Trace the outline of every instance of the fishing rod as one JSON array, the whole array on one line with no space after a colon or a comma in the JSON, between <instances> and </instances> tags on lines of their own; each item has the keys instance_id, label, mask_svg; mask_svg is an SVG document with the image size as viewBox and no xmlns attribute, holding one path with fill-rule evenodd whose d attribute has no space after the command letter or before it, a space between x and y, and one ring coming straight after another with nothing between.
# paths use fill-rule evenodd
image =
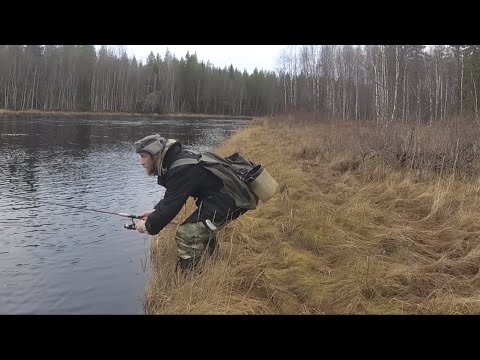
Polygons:
<instances>
[{"instance_id":1,"label":"fishing rod","mask_svg":"<svg viewBox=\"0 0 480 360\"><path fill-rule=\"evenodd\" d=\"M126 213L118 212L113 212L102 210L96 209L63 204L52 202L45 200L40 200L40 202L58 206L62 206L70 208L78 209L78 210L95 212L108 214L115 215L123 217L127 217L132 220L132 224L125 224L124 227L125 229L134 230L136 229L136 225L133 219L143 219L138 215L134 215ZM7 196L21 198L28 201L37 201L37 199L34 199L12 194L7 194ZM10 181L10 183L14 185L17 189L22 190L16 184ZM5 175L6 175L8 180L8 176L0 166L0 171Z\"/></svg>"},{"instance_id":2,"label":"fishing rod","mask_svg":"<svg viewBox=\"0 0 480 360\"><path fill-rule=\"evenodd\" d=\"M69 207L67 208L72 208L84 211L88 211L108 214L120 216L125 217L132 219L132 224L124 224L124 228L132 230L135 230L135 222L133 222L133 219L141 219L140 215L134 215L126 213L118 212L113 212L102 210L90 208L76 206L63 204L52 202L45 200L39 200L40 202L58 206ZM32 199L17 195L11 194L6 194L6 196L14 197L19 198L30 201L37 201L37 199Z\"/></svg>"}]
</instances>

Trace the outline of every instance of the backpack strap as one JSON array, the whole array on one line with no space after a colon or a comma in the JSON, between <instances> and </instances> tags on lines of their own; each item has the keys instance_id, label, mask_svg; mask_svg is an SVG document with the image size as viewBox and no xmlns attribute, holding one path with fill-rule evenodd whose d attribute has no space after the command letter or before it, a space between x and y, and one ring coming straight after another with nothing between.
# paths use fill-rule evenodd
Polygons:
<instances>
[{"instance_id":1,"label":"backpack strap","mask_svg":"<svg viewBox=\"0 0 480 360\"><path fill-rule=\"evenodd\" d=\"M179 159L175 161L170 165L169 169L173 169L172 168L184 165L197 164L199 163L199 159L191 158L182 158L184 159Z\"/></svg>"}]
</instances>

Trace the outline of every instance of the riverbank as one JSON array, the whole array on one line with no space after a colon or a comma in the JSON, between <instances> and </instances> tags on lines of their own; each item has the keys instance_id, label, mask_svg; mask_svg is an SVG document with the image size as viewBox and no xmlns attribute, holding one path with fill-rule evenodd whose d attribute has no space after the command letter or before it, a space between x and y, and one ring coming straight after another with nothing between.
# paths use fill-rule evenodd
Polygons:
<instances>
[{"instance_id":1,"label":"riverbank","mask_svg":"<svg viewBox=\"0 0 480 360\"><path fill-rule=\"evenodd\" d=\"M129 118L134 117L164 119L210 119L238 119L251 120L252 116L234 116L224 115L202 114L182 114L178 113L174 114L140 113L100 112L76 112L54 111L29 110L25 111L15 111L0 109L0 119L12 117L18 118L19 117L29 117L33 116L50 118L57 117L75 117L90 118L94 117L113 118Z\"/></svg>"},{"instance_id":2,"label":"riverbank","mask_svg":"<svg viewBox=\"0 0 480 360\"><path fill-rule=\"evenodd\" d=\"M449 172L448 158L444 156L439 174L430 159L422 163L421 154L437 147L441 144L426 127L410 137L408 127L401 135L406 139L415 138L414 158L402 157L395 163L387 159L398 159L394 146L404 146L392 134L380 133L372 127L346 123L326 124L278 119L256 119L250 126L237 132L218 151L222 156L238 151L253 161L263 164L280 184L280 192L272 199L230 224L221 231L219 259L214 263L208 262L202 275L186 278L174 272L176 257L174 235L177 225L169 225L152 240L151 253L152 273L145 296L146 312L152 314L473 314L480 312L480 273L480 181L462 176L461 144L453 136L453 171ZM182 222L193 209L191 201L176 217ZM457 129L462 139L468 134L476 138L478 130L464 130L465 135ZM478 163L464 163L465 169L478 170ZM372 146L382 136L386 143Z\"/></svg>"}]
</instances>

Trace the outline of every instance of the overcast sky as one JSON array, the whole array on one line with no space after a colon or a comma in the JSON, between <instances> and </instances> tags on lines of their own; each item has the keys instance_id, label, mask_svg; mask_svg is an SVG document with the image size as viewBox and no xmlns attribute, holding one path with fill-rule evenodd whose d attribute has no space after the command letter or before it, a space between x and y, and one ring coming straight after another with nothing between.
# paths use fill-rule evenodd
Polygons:
<instances>
[{"instance_id":1,"label":"overcast sky","mask_svg":"<svg viewBox=\"0 0 480 360\"><path fill-rule=\"evenodd\" d=\"M275 61L281 51L287 45L126 45L127 53L131 58L134 54L137 60L144 60L152 50L155 56L158 52L163 59L167 46L170 51L178 59L185 56L188 50L192 54L196 52L198 60L206 62L209 61L216 67L230 66L231 64L240 71L246 70L250 75L256 66L258 70L262 69L271 71L275 70Z\"/></svg>"}]
</instances>

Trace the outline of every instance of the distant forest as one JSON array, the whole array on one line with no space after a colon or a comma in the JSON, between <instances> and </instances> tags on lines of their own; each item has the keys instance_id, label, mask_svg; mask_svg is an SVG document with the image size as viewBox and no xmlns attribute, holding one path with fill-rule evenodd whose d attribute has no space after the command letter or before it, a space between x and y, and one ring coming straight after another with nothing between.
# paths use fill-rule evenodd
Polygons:
<instances>
[{"instance_id":1,"label":"distant forest","mask_svg":"<svg viewBox=\"0 0 480 360\"><path fill-rule=\"evenodd\" d=\"M255 71L250 74L233 67L219 68L208 62L198 60L196 54L188 54L178 59L168 51L164 55L150 53L145 63L128 57L124 46L101 47L97 53L93 45L0 45L0 109L19 111L24 110L148 113L178 113L267 116L298 112L311 113L325 118L363 120L371 120L382 123L399 122L419 122L432 124L453 116L468 117L479 121L478 98L480 79L480 45L369 45L365 46L339 45L303 45L289 46L277 57L275 71Z\"/></svg>"}]
</instances>

